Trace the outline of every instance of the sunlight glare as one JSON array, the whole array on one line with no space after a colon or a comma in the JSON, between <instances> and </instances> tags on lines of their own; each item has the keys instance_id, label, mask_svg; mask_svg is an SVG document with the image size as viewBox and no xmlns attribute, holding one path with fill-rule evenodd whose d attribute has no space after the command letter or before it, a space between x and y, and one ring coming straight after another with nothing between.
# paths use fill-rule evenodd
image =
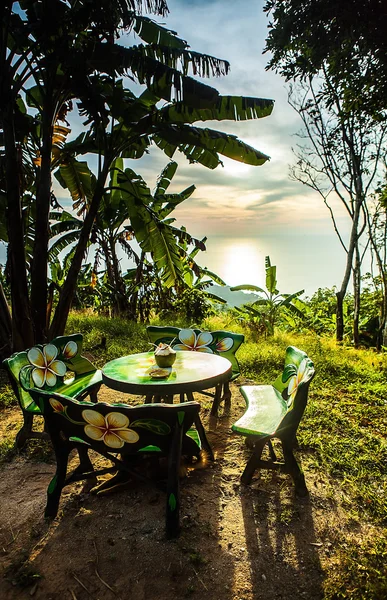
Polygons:
<instances>
[{"instance_id":1,"label":"sunlight glare","mask_svg":"<svg viewBox=\"0 0 387 600\"><path fill-rule=\"evenodd\" d=\"M233 286L244 284L256 285L261 287L265 287L265 269L264 262L265 258L263 253L258 249L256 244L251 243L248 239L244 240L239 240L231 241L224 250L224 259L222 271L223 278L228 285Z\"/></svg>"}]
</instances>

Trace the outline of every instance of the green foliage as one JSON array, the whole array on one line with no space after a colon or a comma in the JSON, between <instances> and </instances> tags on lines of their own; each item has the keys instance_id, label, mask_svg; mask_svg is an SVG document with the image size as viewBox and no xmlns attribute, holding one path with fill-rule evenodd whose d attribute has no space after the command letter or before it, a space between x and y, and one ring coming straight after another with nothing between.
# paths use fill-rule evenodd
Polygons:
<instances>
[{"instance_id":1,"label":"green foliage","mask_svg":"<svg viewBox=\"0 0 387 600\"><path fill-rule=\"evenodd\" d=\"M0 371L0 409L7 408L17 405L17 401L14 395L11 387L8 383L8 380L5 371Z\"/></svg>"},{"instance_id":2,"label":"green foliage","mask_svg":"<svg viewBox=\"0 0 387 600\"><path fill-rule=\"evenodd\" d=\"M145 325L118 318L113 319L86 311L81 312L75 311L71 311L67 325L67 333L76 331L83 334L84 338L84 347L90 350L93 355L93 362L101 366L108 360L136 352L148 351L149 347L147 338Z\"/></svg>"},{"instance_id":3,"label":"green foliage","mask_svg":"<svg viewBox=\"0 0 387 600\"><path fill-rule=\"evenodd\" d=\"M355 540L350 544L346 541L341 542L335 554L335 568L331 572L324 585L324 600L336 600L340 599L357 600L375 600L387 597L387 578L385 565L387 560L387 539L378 535L374 538L365 540L361 539Z\"/></svg>"},{"instance_id":4,"label":"green foliage","mask_svg":"<svg viewBox=\"0 0 387 600\"><path fill-rule=\"evenodd\" d=\"M235 311L238 316L247 323L249 327L257 333L263 332L269 335L273 335L275 326L278 320L280 313L285 309L289 314L294 313L299 316L303 315L301 304L296 305L294 301L304 293L304 289L292 294L283 294L277 289L276 266L271 265L269 256L265 256L266 285L266 290L257 286L245 284L229 288L232 291L244 291L256 293L258 297L257 301L236 308ZM258 294L264 294L260 297Z\"/></svg>"},{"instance_id":5,"label":"green foliage","mask_svg":"<svg viewBox=\"0 0 387 600\"><path fill-rule=\"evenodd\" d=\"M169 309L161 312L161 318L167 318L167 315L177 314L179 318L189 322L199 322L211 315L214 311L213 306L202 290L191 288L187 288L177 295L175 300L173 300Z\"/></svg>"},{"instance_id":6,"label":"green foliage","mask_svg":"<svg viewBox=\"0 0 387 600\"><path fill-rule=\"evenodd\" d=\"M116 314L136 313L138 288L131 289L133 301L128 304L114 246L121 225L127 219L143 253L151 254L157 277L156 285L170 288L187 273L180 241L189 235L173 227L168 215L180 203L192 194L195 187L191 186L178 194L164 194L175 166L164 171L154 199L142 178L124 164L125 159L140 159L154 143L170 158L178 151L183 153L190 163L199 163L212 169L221 164L221 155L252 165L263 165L269 157L230 134L196 126L197 121L258 119L270 115L275 104L272 100L219 95L218 90L196 79L226 75L230 69L227 61L193 51L176 33L142 14L148 12L164 17L169 11L165 0L121 0L115 3L108 0L67 2L52 0L47 5L31 0L11 3L1 14L3 49L0 58L0 79L2 94L0 101L0 134L3 144L0 195L0 238L9 243L15 348L46 338L62 335L73 300L79 273L90 242L110 225L109 239L98 240L111 262L107 269L112 301L116 304ZM61 236L50 250L52 259L68 244L76 244L73 260L64 280L55 287L58 297L54 301L46 279L49 247L50 208L59 208L52 191L52 172L71 195L74 213L85 218L80 222L66 214L64 222L54 223L53 232ZM65 142L71 128L60 125L74 108L82 119L83 129L77 139ZM133 29L140 40L129 45L120 36ZM143 255L136 264L140 268L135 283L142 279ZM143 319L149 307L139 313Z\"/></svg>"},{"instance_id":7,"label":"green foliage","mask_svg":"<svg viewBox=\"0 0 387 600\"><path fill-rule=\"evenodd\" d=\"M285 3L274 0L266 0L264 10L270 14L269 34L266 43L266 50L270 51L271 56L269 66L277 70L288 79L300 77L306 78L324 68L333 78L334 89L343 95L346 111L363 109L376 117L386 109L387 81L386 40L384 24L385 14L385 6L383 2L348 0L289 0Z\"/></svg>"}]
</instances>

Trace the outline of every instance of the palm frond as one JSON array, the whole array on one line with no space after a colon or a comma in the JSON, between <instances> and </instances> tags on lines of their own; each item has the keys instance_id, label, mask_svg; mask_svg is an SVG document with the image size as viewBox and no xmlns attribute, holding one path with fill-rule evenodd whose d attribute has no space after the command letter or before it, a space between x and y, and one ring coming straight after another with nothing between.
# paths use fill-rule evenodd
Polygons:
<instances>
[{"instance_id":1,"label":"palm frond","mask_svg":"<svg viewBox=\"0 0 387 600\"><path fill-rule=\"evenodd\" d=\"M270 158L233 135L206 128L201 128L188 125L170 125L167 127L161 127L153 138L156 144L164 150L168 156L172 156L175 150L178 149L185 154L190 162L198 162L210 168L215 168L219 163L218 153L237 161L256 166L264 164Z\"/></svg>"},{"instance_id":2,"label":"palm frond","mask_svg":"<svg viewBox=\"0 0 387 600\"><path fill-rule=\"evenodd\" d=\"M189 106L184 102L176 102L160 109L159 114L160 120L172 123L192 123L197 121L218 120L231 120L236 121L256 119L269 116L273 109L274 101L269 99L233 96L219 96L214 102L214 106L202 109Z\"/></svg>"},{"instance_id":3,"label":"palm frond","mask_svg":"<svg viewBox=\"0 0 387 600\"><path fill-rule=\"evenodd\" d=\"M134 24L133 29L141 39L149 44L155 44L172 48L188 48L187 42L178 37L177 32L166 28L145 16L136 16L134 18Z\"/></svg>"},{"instance_id":4,"label":"palm frond","mask_svg":"<svg viewBox=\"0 0 387 600\"><path fill-rule=\"evenodd\" d=\"M69 190L73 203L74 210L77 210L78 215L84 211L92 198L96 183L96 178L90 169L86 161L78 161L74 159L68 159L67 163L62 163L59 168L55 173L55 177L64 188Z\"/></svg>"}]
</instances>

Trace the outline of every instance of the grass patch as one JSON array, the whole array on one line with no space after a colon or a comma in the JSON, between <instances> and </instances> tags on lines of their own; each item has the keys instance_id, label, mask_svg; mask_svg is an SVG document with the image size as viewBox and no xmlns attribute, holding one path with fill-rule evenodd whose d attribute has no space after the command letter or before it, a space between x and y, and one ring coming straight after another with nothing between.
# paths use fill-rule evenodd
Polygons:
<instances>
[{"instance_id":1,"label":"grass patch","mask_svg":"<svg viewBox=\"0 0 387 600\"><path fill-rule=\"evenodd\" d=\"M0 370L0 410L14 406L18 404L15 396L9 383L7 374L4 370Z\"/></svg>"},{"instance_id":2,"label":"grass patch","mask_svg":"<svg viewBox=\"0 0 387 600\"><path fill-rule=\"evenodd\" d=\"M387 540L383 536L375 539L351 543L345 542L341 543L334 557L334 564L331 573L324 586L324 600L348 599L353 600L379 600L387 598L387 573L386 569L387 553Z\"/></svg>"}]
</instances>

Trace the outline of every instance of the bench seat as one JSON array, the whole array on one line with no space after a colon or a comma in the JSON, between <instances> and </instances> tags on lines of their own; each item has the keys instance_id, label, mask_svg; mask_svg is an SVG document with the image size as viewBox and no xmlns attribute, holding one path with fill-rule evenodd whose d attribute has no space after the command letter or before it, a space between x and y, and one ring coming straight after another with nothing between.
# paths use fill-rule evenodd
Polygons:
<instances>
[{"instance_id":1,"label":"bench seat","mask_svg":"<svg viewBox=\"0 0 387 600\"><path fill-rule=\"evenodd\" d=\"M243 416L235 423L232 426L232 430L237 433L247 436L251 435L262 436L273 435L276 431L287 412L287 405L280 392L270 385L258 385L256 386L241 386L240 391L246 402L247 409Z\"/></svg>"},{"instance_id":2,"label":"bench seat","mask_svg":"<svg viewBox=\"0 0 387 600\"><path fill-rule=\"evenodd\" d=\"M23 389L20 380L20 373L27 368L32 369L37 366L29 361L29 352L33 350L35 355L40 352L42 361L52 361L54 365L60 363L60 371L56 375L50 390L82 401L86 396L90 396L92 402L97 402L97 393L102 383L102 372L93 365L87 358L82 355L83 336L79 333L67 336L61 336L54 339L46 346L38 345L31 349L16 353L2 362L7 371L12 387L23 414L23 425L16 437L15 446L20 450L29 438L48 439L47 432L33 430L33 419L42 415L41 410L27 389ZM56 347L56 357L43 358L46 347ZM43 362L40 369L41 373L52 370Z\"/></svg>"}]
</instances>

